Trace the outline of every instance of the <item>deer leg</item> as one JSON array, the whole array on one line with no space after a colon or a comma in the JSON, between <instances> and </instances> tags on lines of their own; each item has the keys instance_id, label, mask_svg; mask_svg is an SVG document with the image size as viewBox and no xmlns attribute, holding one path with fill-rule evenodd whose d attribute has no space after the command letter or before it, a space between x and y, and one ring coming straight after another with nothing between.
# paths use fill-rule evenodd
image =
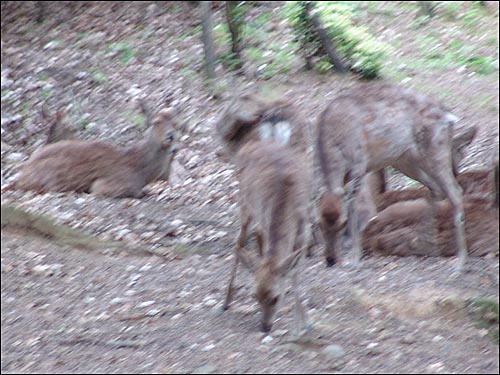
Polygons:
<instances>
[{"instance_id":1,"label":"deer leg","mask_svg":"<svg viewBox=\"0 0 500 375\"><path fill-rule=\"evenodd\" d=\"M236 275L237 267L239 262L239 258L238 254L245 245L247 237L247 233L248 227L250 223L250 218L248 218L243 221L241 226L240 233L236 242L233 264L229 281L226 293L225 301L223 305L223 310L227 310L231 301L233 297L233 283Z\"/></svg>"},{"instance_id":2,"label":"deer leg","mask_svg":"<svg viewBox=\"0 0 500 375\"><path fill-rule=\"evenodd\" d=\"M463 203L463 195L462 190L454 177L451 169L447 170L439 169L440 173L436 172L437 173L430 172L441 189L443 191L450 202L452 207L453 217L455 232L456 242L458 249L458 262L457 271L463 271L468 255L465 237L465 219ZM435 209L433 206L433 212Z\"/></svg>"},{"instance_id":3,"label":"deer leg","mask_svg":"<svg viewBox=\"0 0 500 375\"><path fill-rule=\"evenodd\" d=\"M308 332L312 330L312 326L308 320L307 314L301 301L298 288L298 276L297 265L296 269L292 271L292 276L291 274L292 282L292 287L294 295L294 334L297 338L299 336L302 330Z\"/></svg>"},{"instance_id":4,"label":"deer leg","mask_svg":"<svg viewBox=\"0 0 500 375\"><path fill-rule=\"evenodd\" d=\"M351 238L352 242L352 262L355 267L359 265L362 255L362 251L359 227L358 223L359 221L359 212L358 208L359 192L361 188L362 180L363 177L357 176L352 179L350 191L348 197L347 205L348 209L348 225L347 227L350 233Z\"/></svg>"}]
</instances>

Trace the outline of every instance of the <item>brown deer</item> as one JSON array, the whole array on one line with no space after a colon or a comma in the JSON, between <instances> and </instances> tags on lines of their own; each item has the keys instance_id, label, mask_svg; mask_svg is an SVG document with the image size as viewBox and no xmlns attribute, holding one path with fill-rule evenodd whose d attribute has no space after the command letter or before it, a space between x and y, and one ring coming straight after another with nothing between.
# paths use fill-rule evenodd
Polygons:
<instances>
[{"instance_id":1,"label":"brown deer","mask_svg":"<svg viewBox=\"0 0 500 375\"><path fill-rule=\"evenodd\" d=\"M61 111L57 111L55 116L50 115L44 106L42 109L42 116L45 121L49 123L49 129L47 134L46 145L64 140L71 140L76 139L76 129L70 127L65 118L65 114Z\"/></svg>"},{"instance_id":2,"label":"brown deer","mask_svg":"<svg viewBox=\"0 0 500 375\"><path fill-rule=\"evenodd\" d=\"M223 309L228 309L233 293L233 284L240 260L252 272L256 280L256 297L262 313L261 322L262 331L267 332L271 330L276 311L283 292L279 286L287 273L291 273L292 285L295 301L295 332L298 336L301 328L308 329L306 313L301 303L298 288L298 263L306 245L310 233L308 212L309 196L307 169L305 169L300 157L289 148L274 141L256 141L245 144L237 153L235 161L238 171L240 194L241 230L236 242L234 260ZM249 230L254 226L259 252L259 257L252 256L245 248Z\"/></svg>"},{"instance_id":3,"label":"brown deer","mask_svg":"<svg viewBox=\"0 0 500 375\"><path fill-rule=\"evenodd\" d=\"M436 226L432 220L432 207L426 199L422 199L427 192L425 188L384 192L377 197L377 205L380 210L376 217L369 222L363 234L363 247L367 253L381 253L387 255L400 255L451 256L455 254L456 241L453 235L453 211L449 202L445 200L437 203L435 215ZM499 245L499 228L498 185L497 181L499 168L498 159L491 170L486 170L466 172L458 175L457 179L464 190L465 236L470 255L475 256L483 256L489 253L498 253ZM434 225L437 229L437 234L433 236L429 235L433 230Z\"/></svg>"},{"instance_id":4,"label":"brown deer","mask_svg":"<svg viewBox=\"0 0 500 375\"><path fill-rule=\"evenodd\" d=\"M296 109L291 101L284 97L274 98L265 97L254 90L245 92L228 102L216 124L216 130L219 138L222 142L224 150L218 154L225 159L232 159L242 146L250 142L261 140L273 140L281 144L287 145L297 152L301 153L303 158L307 161L307 168L313 170L312 151L312 137L307 131L306 122ZM312 206L313 196L317 192L316 180L314 178L310 194L310 210L311 222L317 215L312 214L316 208ZM314 231L308 246L307 256L311 256L311 249L317 241Z\"/></svg>"},{"instance_id":5,"label":"brown deer","mask_svg":"<svg viewBox=\"0 0 500 375\"><path fill-rule=\"evenodd\" d=\"M325 242L325 255L328 267L332 265L338 260L338 249L343 220L347 220L347 227L352 236L353 264L358 264L362 254L358 212L359 196L366 174L371 171L376 171L391 165L408 176L421 182L430 189L434 209L438 197L443 196L449 199L452 208L458 256L458 270L463 269L467 256L464 228L464 213L461 190L454 176L452 156L452 128L458 119L435 100L412 90L384 83L373 82L359 85L338 96L322 113L318 122L317 143L317 152L325 190L320 202L320 225Z\"/></svg>"},{"instance_id":6,"label":"brown deer","mask_svg":"<svg viewBox=\"0 0 500 375\"><path fill-rule=\"evenodd\" d=\"M33 190L42 193L50 191L67 192L67 191L84 192L115 198L132 197L139 198L145 195L143 189L145 185L160 178L167 173L176 150L175 139L177 125L174 110L170 108L161 110L154 116L149 116L147 121L150 125L143 140L136 144L125 148L108 143L97 141L65 140L47 145L35 151L31 157L24 165L16 181L5 189Z\"/></svg>"},{"instance_id":7,"label":"brown deer","mask_svg":"<svg viewBox=\"0 0 500 375\"><path fill-rule=\"evenodd\" d=\"M268 99L254 92L249 92L232 99L223 111L216 124L216 130L224 146L224 153L230 158L235 155L242 146L250 141L273 139L279 143L290 145L297 150L305 151L309 142L305 141L304 121L293 107L292 103L284 98L274 99Z\"/></svg>"}]
</instances>

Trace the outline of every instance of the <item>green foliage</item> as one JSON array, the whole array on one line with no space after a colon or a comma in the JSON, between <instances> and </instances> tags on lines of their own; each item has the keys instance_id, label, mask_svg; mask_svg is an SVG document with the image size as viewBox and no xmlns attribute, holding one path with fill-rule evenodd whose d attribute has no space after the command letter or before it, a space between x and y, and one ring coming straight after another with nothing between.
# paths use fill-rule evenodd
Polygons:
<instances>
[{"instance_id":1,"label":"green foliage","mask_svg":"<svg viewBox=\"0 0 500 375\"><path fill-rule=\"evenodd\" d=\"M137 50L136 52L127 42L119 42L117 43L112 43L109 47L109 49L117 55L119 56L121 61L126 64L132 60L137 54Z\"/></svg>"},{"instance_id":2,"label":"green foliage","mask_svg":"<svg viewBox=\"0 0 500 375\"><path fill-rule=\"evenodd\" d=\"M453 40L446 46L441 44L438 39L431 36L425 36L419 39L421 53L425 60L425 64L431 68L456 68L464 66L469 69L479 74L486 75L497 71L498 64L498 60L489 56L479 56L475 54L476 46L465 44L462 40L458 39Z\"/></svg>"},{"instance_id":3,"label":"green foliage","mask_svg":"<svg viewBox=\"0 0 500 375\"><path fill-rule=\"evenodd\" d=\"M272 20L272 16L268 11L257 16L245 20L241 25L240 34L242 48L241 55L243 61L247 64L256 66L256 72L258 77L266 79L270 78L276 75L285 73L291 71L295 47L293 43L284 43L282 39L274 41L269 34L269 30ZM214 38L217 49L223 51L218 53L218 61L223 64L226 68L232 70L239 66L240 62L237 58L236 54L230 50L231 43L231 37L227 23L224 22L214 27ZM239 12L238 17L242 18L248 10L248 6L253 2L239 2L234 11Z\"/></svg>"},{"instance_id":4,"label":"green foliage","mask_svg":"<svg viewBox=\"0 0 500 375\"><path fill-rule=\"evenodd\" d=\"M391 51L390 47L384 43L378 41L368 32L367 28L353 23L355 17L356 5L349 2L325 2L315 1L314 6L324 28L336 47L337 51L343 59L347 61L351 69L359 73L366 78L374 78L380 75L383 62ZM301 53L308 59L315 55L324 55L320 40L308 19L307 13L305 9L305 2L299 1L289 1L285 6L285 15L293 27L301 46ZM324 60L320 60L319 70L325 70L328 62Z\"/></svg>"},{"instance_id":5,"label":"green foliage","mask_svg":"<svg viewBox=\"0 0 500 375\"><path fill-rule=\"evenodd\" d=\"M144 115L141 113L133 112L129 112L127 116L128 121L134 124L135 127L140 130L144 128L145 123L146 119Z\"/></svg>"},{"instance_id":6,"label":"green foliage","mask_svg":"<svg viewBox=\"0 0 500 375\"><path fill-rule=\"evenodd\" d=\"M491 338L499 345L499 302L494 298L488 298L482 297L474 300L471 304L469 310L471 313L479 328L488 329L488 333Z\"/></svg>"}]
</instances>

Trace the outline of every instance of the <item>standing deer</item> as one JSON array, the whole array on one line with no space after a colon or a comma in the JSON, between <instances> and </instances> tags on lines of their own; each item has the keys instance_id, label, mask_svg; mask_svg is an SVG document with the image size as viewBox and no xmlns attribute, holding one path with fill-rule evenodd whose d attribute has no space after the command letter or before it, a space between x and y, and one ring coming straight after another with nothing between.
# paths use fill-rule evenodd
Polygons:
<instances>
[{"instance_id":1,"label":"standing deer","mask_svg":"<svg viewBox=\"0 0 500 375\"><path fill-rule=\"evenodd\" d=\"M463 269L467 256L464 229L464 213L461 190L454 176L452 156L452 127L458 119L435 100L412 90L384 83L366 83L351 89L337 97L322 113L318 122L317 143L317 150L325 191L320 202L320 225L325 242L325 255L328 267L332 265L339 259L337 254L343 221L347 220L347 227L352 236L352 252L353 264L359 264L362 253L359 229L358 197L366 174L371 171L376 171L388 166L392 166L427 186L431 192L432 207L435 208L438 197L444 195L451 203L458 255L458 270Z\"/></svg>"},{"instance_id":2,"label":"standing deer","mask_svg":"<svg viewBox=\"0 0 500 375\"><path fill-rule=\"evenodd\" d=\"M232 99L223 111L216 124L216 130L224 146L224 153L231 158L246 142L260 140L274 140L279 143L289 145L295 149L305 152L308 144L304 130L304 122L293 107L292 103L284 99L266 99L255 93L246 93Z\"/></svg>"},{"instance_id":3,"label":"standing deer","mask_svg":"<svg viewBox=\"0 0 500 375\"><path fill-rule=\"evenodd\" d=\"M236 242L234 259L224 304L224 310L228 309L233 293L233 284L240 260L252 273L256 280L256 297L262 313L261 322L262 331L267 332L271 330L278 303L282 297L283 291L280 284L287 273L291 273L292 285L295 301L295 333L298 335L302 328L308 329L306 313L300 301L297 278L299 261L310 234L308 215L309 194L307 172L300 157L289 148L274 141L255 141L244 144L237 154L235 160L238 170L238 177L240 185L240 200L241 230ZM247 239L249 229L254 225L258 243L259 257L253 256L244 249Z\"/></svg>"},{"instance_id":4,"label":"standing deer","mask_svg":"<svg viewBox=\"0 0 500 375\"><path fill-rule=\"evenodd\" d=\"M292 102L283 97L274 99L266 98L254 92L247 92L233 98L224 109L216 124L216 130L219 138L222 142L224 149L220 154L231 161L242 146L250 142L261 140L273 140L281 144L286 145L295 151L300 153L302 158L306 160L308 169L313 169L312 152L312 137L309 133L307 123L294 106ZM310 190L310 210L311 222L318 216L313 214L315 209L312 205L313 198L317 190L317 179L314 179ZM313 232L308 245L307 256L311 256L311 250L316 242L316 233Z\"/></svg>"},{"instance_id":5,"label":"standing deer","mask_svg":"<svg viewBox=\"0 0 500 375\"><path fill-rule=\"evenodd\" d=\"M148 116L147 122L150 126L146 133L145 139L132 146L124 148L108 143L97 141L65 140L47 145L35 151L31 157L22 168L19 177L9 186L4 189L34 190L41 193L52 191L64 192L69 191L92 193L98 195L115 198L132 197L139 198L144 196L143 188L148 183L154 181L167 174L176 149L175 142L175 136L177 127L174 110L170 108L161 110L154 116Z\"/></svg>"}]
</instances>

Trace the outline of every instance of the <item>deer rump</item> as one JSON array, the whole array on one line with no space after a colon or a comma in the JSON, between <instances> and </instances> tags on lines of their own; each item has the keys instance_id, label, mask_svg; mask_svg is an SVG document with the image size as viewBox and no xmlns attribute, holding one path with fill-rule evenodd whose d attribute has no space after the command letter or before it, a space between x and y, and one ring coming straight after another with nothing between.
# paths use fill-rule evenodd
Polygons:
<instances>
[{"instance_id":1,"label":"deer rump","mask_svg":"<svg viewBox=\"0 0 500 375\"><path fill-rule=\"evenodd\" d=\"M299 124L301 120L290 102L282 99L278 100L266 100L254 95L247 94L242 96L231 102L225 110L216 125L217 131L228 151L231 155L235 155L240 148L249 141L257 141L261 140L265 141L272 140L284 145L291 145L293 149L304 150L306 146L303 140L304 136L302 127Z\"/></svg>"}]
</instances>

